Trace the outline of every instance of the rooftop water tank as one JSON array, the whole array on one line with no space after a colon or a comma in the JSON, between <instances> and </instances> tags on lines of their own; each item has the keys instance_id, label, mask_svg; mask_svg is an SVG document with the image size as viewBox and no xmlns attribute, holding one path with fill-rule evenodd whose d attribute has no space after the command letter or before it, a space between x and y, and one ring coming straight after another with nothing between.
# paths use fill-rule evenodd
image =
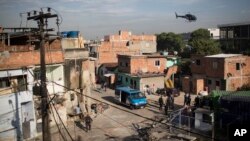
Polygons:
<instances>
[{"instance_id":1,"label":"rooftop water tank","mask_svg":"<svg viewBox=\"0 0 250 141\"><path fill-rule=\"evenodd\" d=\"M67 38L68 34L68 32L66 31L62 32L61 33L61 37L63 38Z\"/></svg>"},{"instance_id":2,"label":"rooftop water tank","mask_svg":"<svg viewBox=\"0 0 250 141\"><path fill-rule=\"evenodd\" d=\"M68 38L78 38L79 31L69 31L67 35Z\"/></svg>"}]
</instances>

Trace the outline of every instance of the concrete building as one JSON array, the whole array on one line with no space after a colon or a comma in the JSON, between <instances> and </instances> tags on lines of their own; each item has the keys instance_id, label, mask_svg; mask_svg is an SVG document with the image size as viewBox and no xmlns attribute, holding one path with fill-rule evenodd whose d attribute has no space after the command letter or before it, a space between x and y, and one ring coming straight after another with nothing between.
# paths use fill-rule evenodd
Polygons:
<instances>
[{"instance_id":1,"label":"concrete building","mask_svg":"<svg viewBox=\"0 0 250 141\"><path fill-rule=\"evenodd\" d=\"M1 124L0 140L21 140L35 137L37 134L37 127L38 121L41 116L39 111L40 107L40 99L39 101L40 90L37 91L37 87L39 90L40 78L40 53L38 50L39 45L34 37L29 35L30 32L36 29L30 28L11 28L9 29L3 28L4 30L0 35L1 36L0 49L0 83L1 88L0 101L2 104L0 110L0 120L6 122L6 124ZM60 48L60 40L55 39L45 43L46 55L45 55L47 84L48 92L51 95L57 94L62 95L64 91L64 88L53 84L55 82L59 84L64 85L63 65L63 54ZM6 30L14 30L12 31L6 32ZM20 32L16 32L20 30Z\"/></svg>"},{"instance_id":2,"label":"concrete building","mask_svg":"<svg viewBox=\"0 0 250 141\"><path fill-rule=\"evenodd\" d=\"M77 38L67 37L68 38L63 38L62 43L64 47L63 48L65 65L64 72L65 82L65 86L70 89L65 90L67 91L64 98L66 99L65 103L66 111L68 115L75 115L75 109L79 103L82 111L83 112L91 112L90 110L88 111L87 109L90 109L91 99L87 97L91 96L90 88L95 88L96 86L95 69L95 58L89 57L89 52L88 48L76 46L72 46L71 44L71 40L75 40L75 41L79 40ZM78 32L77 35L72 34L76 37L78 37ZM78 93L74 91L78 91L80 93Z\"/></svg>"},{"instance_id":3,"label":"concrete building","mask_svg":"<svg viewBox=\"0 0 250 141\"><path fill-rule=\"evenodd\" d=\"M118 81L120 81L122 85L129 86L132 88L138 89L144 92L146 88L148 88L152 91L154 92L159 88L164 88L164 78L165 74L164 71L166 68L166 59L164 56L160 55L118 55Z\"/></svg>"},{"instance_id":4,"label":"concrete building","mask_svg":"<svg viewBox=\"0 0 250 141\"><path fill-rule=\"evenodd\" d=\"M84 41L83 37L79 34L79 31L63 31L65 32L61 32L62 37L61 42L62 49L73 48L84 48Z\"/></svg>"},{"instance_id":5,"label":"concrete building","mask_svg":"<svg viewBox=\"0 0 250 141\"><path fill-rule=\"evenodd\" d=\"M99 66L104 63L117 63L117 55L120 54L129 55L133 55L145 53L151 53L156 52L156 36L154 35L132 35L132 33L127 31L119 31L119 35L108 35L104 37L104 40L96 50L96 55L98 60L97 62L97 66Z\"/></svg>"},{"instance_id":6,"label":"concrete building","mask_svg":"<svg viewBox=\"0 0 250 141\"><path fill-rule=\"evenodd\" d=\"M0 101L1 105L0 112L0 140L19 140L31 138L36 136L37 132L36 127L36 119L34 106L32 86L34 79L28 71L32 71L32 68L28 68L24 70L16 67L11 69L5 69L0 66Z\"/></svg>"},{"instance_id":7,"label":"concrete building","mask_svg":"<svg viewBox=\"0 0 250 141\"><path fill-rule=\"evenodd\" d=\"M240 23L235 23L218 25L218 26L220 30L220 40L222 47L223 50L230 53L249 53L250 51L249 47L250 43L250 22L244 22Z\"/></svg>"},{"instance_id":8,"label":"concrete building","mask_svg":"<svg viewBox=\"0 0 250 141\"><path fill-rule=\"evenodd\" d=\"M193 62L192 63L190 67L191 69L192 75L192 79L190 76L189 81L192 82L188 85L186 85L186 87L190 87L192 92L197 94L200 91L207 87L208 91L215 90L221 90L234 91L241 87L245 84L249 84L250 82L250 67L248 67L250 64L250 58L249 56L245 56L241 54L218 54L216 55L205 56L197 55L193 55L191 58Z\"/></svg>"},{"instance_id":9,"label":"concrete building","mask_svg":"<svg viewBox=\"0 0 250 141\"><path fill-rule=\"evenodd\" d=\"M220 29L218 28L208 28L209 33L210 31L210 36L211 38L216 40L220 39Z\"/></svg>"},{"instance_id":10,"label":"concrete building","mask_svg":"<svg viewBox=\"0 0 250 141\"><path fill-rule=\"evenodd\" d=\"M98 70L98 81L101 82L106 82L107 86L113 88L114 88L116 80L116 76L118 69L118 64L116 63L105 63L101 65Z\"/></svg>"}]
</instances>

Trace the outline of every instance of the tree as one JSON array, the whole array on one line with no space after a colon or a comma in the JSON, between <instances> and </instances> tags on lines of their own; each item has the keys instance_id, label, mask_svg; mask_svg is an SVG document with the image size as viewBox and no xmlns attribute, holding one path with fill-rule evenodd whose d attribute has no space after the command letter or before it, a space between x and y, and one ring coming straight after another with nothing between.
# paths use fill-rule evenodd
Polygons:
<instances>
[{"instance_id":1,"label":"tree","mask_svg":"<svg viewBox=\"0 0 250 141\"><path fill-rule=\"evenodd\" d=\"M175 51L182 52L182 51L184 47L184 43L182 39L182 36L179 35L171 32L167 33L163 32L163 33L157 35L157 50L160 51Z\"/></svg>"},{"instance_id":2,"label":"tree","mask_svg":"<svg viewBox=\"0 0 250 141\"><path fill-rule=\"evenodd\" d=\"M191 33L191 37L188 43L192 48L192 53L196 54L209 55L217 54L221 52L220 48L219 47L219 42L215 41L216 40L210 38L210 34L208 30L206 29L200 29L196 30Z\"/></svg>"}]
</instances>

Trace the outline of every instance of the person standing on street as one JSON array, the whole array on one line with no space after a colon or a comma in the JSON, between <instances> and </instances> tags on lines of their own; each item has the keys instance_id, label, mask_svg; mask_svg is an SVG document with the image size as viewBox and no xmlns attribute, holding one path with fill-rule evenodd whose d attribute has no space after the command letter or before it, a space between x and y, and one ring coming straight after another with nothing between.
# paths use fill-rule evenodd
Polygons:
<instances>
[{"instance_id":1,"label":"person standing on street","mask_svg":"<svg viewBox=\"0 0 250 141\"><path fill-rule=\"evenodd\" d=\"M188 96L186 92L184 95L184 106L187 105L187 100Z\"/></svg>"},{"instance_id":2,"label":"person standing on street","mask_svg":"<svg viewBox=\"0 0 250 141\"><path fill-rule=\"evenodd\" d=\"M162 95L161 95L158 101L159 103L159 110L162 111L162 108L164 104L163 100Z\"/></svg>"},{"instance_id":3,"label":"person standing on street","mask_svg":"<svg viewBox=\"0 0 250 141\"><path fill-rule=\"evenodd\" d=\"M86 131L89 132L87 131L91 131L91 124L93 120L92 119L89 115L88 113L87 116L85 118Z\"/></svg>"},{"instance_id":4,"label":"person standing on street","mask_svg":"<svg viewBox=\"0 0 250 141\"><path fill-rule=\"evenodd\" d=\"M104 89L106 93L107 86L107 82L104 82Z\"/></svg>"},{"instance_id":5,"label":"person standing on street","mask_svg":"<svg viewBox=\"0 0 250 141\"><path fill-rule=\"evenodd\" d=\"M187 97L187 105L190 106L191 100L190 92Z\"/></svg>"}]
</instances>

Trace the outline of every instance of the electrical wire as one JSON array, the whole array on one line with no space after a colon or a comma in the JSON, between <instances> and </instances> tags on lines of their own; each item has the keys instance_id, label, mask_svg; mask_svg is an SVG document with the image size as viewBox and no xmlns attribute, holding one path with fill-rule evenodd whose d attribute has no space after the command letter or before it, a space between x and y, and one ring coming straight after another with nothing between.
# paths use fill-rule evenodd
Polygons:
<instances>
[{"instance_id":1,"label":"electrical wire","mask_svg":"<svg viewBox=\"0 0 250 141\"><path fill-rule=\"evenodd\" d=\"M55 107L51 102L50 105L52 105L56 112L56 113L60 120L67 133L72 141L74 141L74 140L66 127L61 118L61 117ZM48 97L49 99L51 98L49 97Z\"/></svg>"},{"instance_id":2,"label":"electrical wire","mask_svg":"<svg viewBox=\"0 0 250 141\"><path fill-rule=\"evenodd\" d=\"M63 135L57 122L55 117L54 112L51 106L49 106L51 110L54 120L58 129L59 133L62 137L64 141L67 141L67 138Z\"/></svg>"},{"instance_id":3,"label":"electrical wire","mask_svg":"<svg viewBox=\"0 0 250 141\"><path fill-rule=\"evenodd\" d=\"M119 110L132 114L137 116L148 120L151 121L163 124L169 126L170 126L177 129L188 132L195 134L211 139L218 140L207 135L201 134L197 132L184 129L170 124L160 122L160 121L147 117L140 115L136 113L131 112L116 106L110 104L105 101L100 100L87 95L82 94L82 95L83 95L89 98L97 101L102 102L109 105L110 106ZM59 84L55 82L51 82L54 83L59 86L63 87L68 90L73 91L81 95L81 93L77 91L76 91L73 89L71 89L65 86Z\"/></svg>"}]
</instances>

